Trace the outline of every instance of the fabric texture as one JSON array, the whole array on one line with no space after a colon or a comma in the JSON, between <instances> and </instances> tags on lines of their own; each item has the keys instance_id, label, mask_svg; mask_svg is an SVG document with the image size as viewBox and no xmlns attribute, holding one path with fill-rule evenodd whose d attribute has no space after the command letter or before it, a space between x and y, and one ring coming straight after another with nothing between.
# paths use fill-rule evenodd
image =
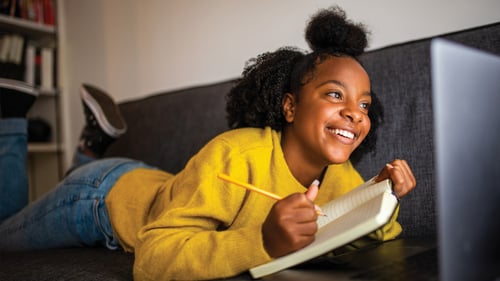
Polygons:
<instances>
[{"instance_id":1,"label":"fabric texture","mask_svg":"<svg viewBox=\"0 0 500 281\"><path fill-rule=\"evenodd\" d=\"M19 118L9 118L7 119L0 119L0 155L3 159L0 162L0 186L4 187L0 191L0 224L5 219L18 211L28 203L28 177L26 169L27 143L27 120Z\"/></svg>"},{"instance_id":2,"label":"fabric texture","mask_svg":"<svg viewBox=\"0 0 500 281\"><path fill-rule=\"evenodd\" d=\"M91 248L80 248L66 248L23 252L7 253L0 252L0 280L5 281L66 281L73 280L96 281L111 280L115 281L120 280L133 280L132 271L134 256L120 251L111 251L103 247Z\"/></svg>"},{"instance_id":3,"label":"fabric texture","mask_svg":"<svg viewBox=\"0 0 500 281\"><path fill-rule=\"evenodd\" d=\"M101 245L113 250L118 248L118 243L114 237L105 205L106 195L120 176L128 171L146 165L128 159L116 158L110 158L100 161L96 161L78 168L65 178L60 184L47 194L0 223L0 251L21 251L65 247L94 246Z\"/></svg>"},{"instance_id":4,"label":"fabric texture","mask_svg":"<svg viewBox=\"0 0 500 281\"><path fill-rule=\"evenodd\" d=\"M154 94L148 97L119 104L128 127L126 133L110 146L103 157L111 157L115 156L141 160L150 165L157 167L170 173L175 174L182 169L190 158L203 146L214 137L228 129L225 117L225 97L235 82L232 80L218 83L163 93Z\"/></svg>"}]
</instances>

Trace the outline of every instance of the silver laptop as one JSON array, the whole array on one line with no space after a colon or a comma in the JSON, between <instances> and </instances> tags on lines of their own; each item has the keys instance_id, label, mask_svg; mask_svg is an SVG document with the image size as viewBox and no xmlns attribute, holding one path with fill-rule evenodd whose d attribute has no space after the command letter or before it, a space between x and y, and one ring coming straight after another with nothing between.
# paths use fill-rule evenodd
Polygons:
<instances>
[{"instance_id":1,"label":"silver laptop","mask_svg":"<svg viewBox=\"0 0 500 281\"><path fill-rule=\"evenodd\" d=\"M436 160L438 232L440 281L465 280L500 280L500 57L441 39L434 39L431 44L431 53Z\"/></svg>"}]
</instances>

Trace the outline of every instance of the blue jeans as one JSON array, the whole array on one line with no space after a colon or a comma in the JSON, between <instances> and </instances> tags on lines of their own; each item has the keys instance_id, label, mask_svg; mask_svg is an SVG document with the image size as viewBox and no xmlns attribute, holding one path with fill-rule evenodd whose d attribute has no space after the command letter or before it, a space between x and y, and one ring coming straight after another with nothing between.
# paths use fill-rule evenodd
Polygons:
<instances>
[{"instance_id":1,"label":"blue jeans","mask_svg":"<svg viewBox=\"0 0 500 281\"><path fill-rule=\"evenodd\" d=\"M110 249L116 249L120 247L113 233L105 203L105 199L108 193L120 176L127 172L140 167L148 167L145 163L123 158L111 158L93 161L74 169L49 193L27 206L28 183L26 170L27 136L25 119L0 119L0 251L9 251L43 249L59 247L86 246L92 246L103 245Z\"/></svg>"}]
</instances>

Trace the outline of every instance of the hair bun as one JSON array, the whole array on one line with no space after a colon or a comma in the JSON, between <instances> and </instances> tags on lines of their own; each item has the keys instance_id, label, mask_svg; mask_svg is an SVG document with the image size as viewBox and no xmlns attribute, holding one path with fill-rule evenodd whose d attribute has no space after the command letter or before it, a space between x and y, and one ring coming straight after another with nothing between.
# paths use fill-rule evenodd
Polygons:
<instances>
[{"instance_id":1,"label":"hair bun","mask_svg":"<svg viewBox=\"0 0 500 281\"><path fill-rule=\"evenodd\" d=\"M356 57L362 54L367 46L367 32L363 24L354 23L347 19L344 11L339 6L335 6L330 8L321 10L312 16L306 28L305 38L310 48L314 51L327 51L337 53L341 53Z\"/></svg>"}]
</instances>

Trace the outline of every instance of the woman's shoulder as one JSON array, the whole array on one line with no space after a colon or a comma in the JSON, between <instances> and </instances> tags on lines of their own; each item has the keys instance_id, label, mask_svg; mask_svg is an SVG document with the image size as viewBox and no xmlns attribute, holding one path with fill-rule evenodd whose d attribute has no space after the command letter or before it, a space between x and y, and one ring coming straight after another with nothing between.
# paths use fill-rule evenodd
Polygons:
<instances>
[{"instance_id":1,"label":"woman's shoulder","mask_svg":"<svg viewBox=\"0 0 500 281\"><path fill-rule=\"evenodd\" d=\"M272 145L274 139L279 137L279 133L273 130L268 127L264 128L255 128L248 127L242 128L234 129L224 132L214 138L213 141L220 142L224 142L228 144L245 147L253 146Z\"/></svg>"},{"instance_id":2,"label":"woman's shoulder","mask_svg":"<svg viewBox=\"0 0 500 281\"><path fill-rule=\"evenodd\" d=\"M227 131L220 134L215 137L210 141L196 154L189 160L188 165L193 164L198 168L201 166L210 166L212 170L219 166L232 166L248 165L249 159L259 159L263 161L271 158L266 156L276 151L276 145L279 145L279 133L268 128L242 128Z\"/></svg>"}]
</instances>

